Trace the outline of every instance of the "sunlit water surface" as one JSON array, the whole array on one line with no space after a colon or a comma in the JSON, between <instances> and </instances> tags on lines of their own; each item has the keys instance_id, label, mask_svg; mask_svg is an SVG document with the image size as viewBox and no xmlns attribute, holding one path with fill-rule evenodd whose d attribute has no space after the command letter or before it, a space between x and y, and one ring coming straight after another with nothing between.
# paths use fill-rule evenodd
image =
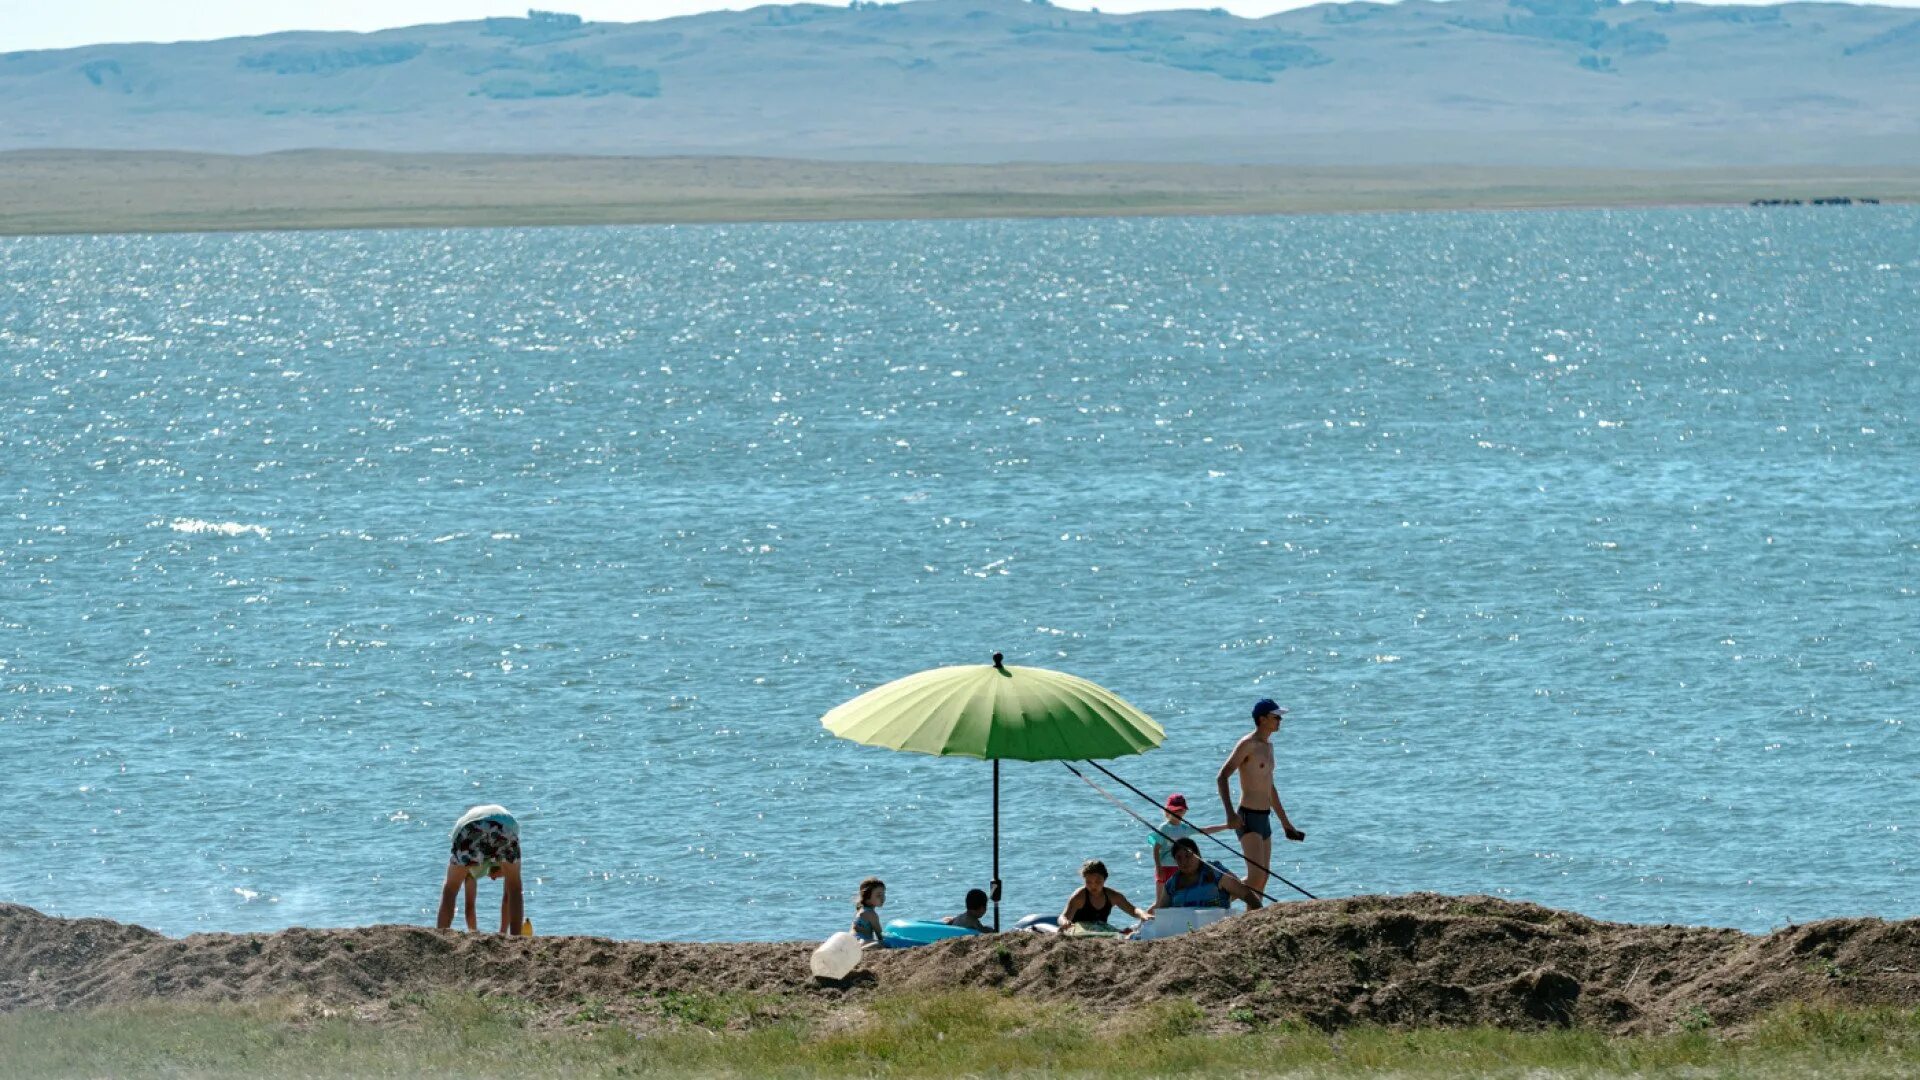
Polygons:
<instances>
[{"instance_id":1,"label":"sunlit water surface","mask_svg":"<svg viewBox=\"0 0 1920 1080\"><path fill-rule=\"evenodd\" d=\"M1920 211L1890 208L45 238L0 243L0 900L190 932L431 920L451 822L469 803L501 801L522 817L532 914L542 931L675 939L812 938L844 925L860 877L885 876L892 915L944 915L988 875L988 766L869 750L825 735L820 714L865 688L924 667L988 658L1069 669L1106 684L1165 722L1165 748L1114 767L1155 794L1183 789L1211 819L1213 771L1261 695L1295 709L1279 739L1281 793L1309 840L1282 851L1281 872L1322 895L1435 890L1525 898L1612 918L1765 927L1827 915L1916 913L1916 637L1920 635ZM1146 832L1054 764L1011 764L1004 777L1007 914L1058 908L1088 856L1144 901Z\"/></svg>"}]
</instances>

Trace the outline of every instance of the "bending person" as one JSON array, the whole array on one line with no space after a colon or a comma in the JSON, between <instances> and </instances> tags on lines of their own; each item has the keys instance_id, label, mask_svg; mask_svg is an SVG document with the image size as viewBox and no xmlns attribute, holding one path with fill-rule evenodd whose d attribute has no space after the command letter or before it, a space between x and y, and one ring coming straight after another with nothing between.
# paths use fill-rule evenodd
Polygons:
<instances>
[{"instance_id":1,"label":"bending person","mask_svg":"<svg viewBox=\"0 0 1920 1080\"><path fill-rule=\"evenodd\" d=\"M1245 900L1250 911L1261 906L1260 896L1234 876L1202 860L1196 842L1190 837L1181 837L1171 846L1176 868L1174 874L1158 887L1155 910L1186 908L1229 907L1233 899Z\"/></svg>"},{"instance_id":2,"label":"bending person","mask_svg":"<svg viewBox=\"0 0 1920 1080\"><path fill-rule=\"evenodd\" d=\"M1083 885L1071 895L1059 919L1058 926L1063 931L1076 924L1085 926L1108 927L1115 907L1143 922L1153 917L1150 913L1140 910L1118 891L1107 888L1108 871L1103 862L1091 859L1082 868Z\"/></svg>"},{"instance_id":3,"label":"bending person","mask_svg":"<svg viewBox=\"0 0 1920 1080\"><path fill-rule=\"evenodd\" d=\"M514 935L525 921L521 871L521 852L517 821L505 808L497 805L483 805L470 808L456 823L451 836L452 846L437 919L437 929L449 929L452 923L456 898L464 889L464 911L467 930L477 932L476 899L478 878L503 880L499 933Z\"/></svg>"},{"instance_id":4,"label":"bending person","mask_svg":"<svg viewBox=\"0 0 1920 1080\"><path fill-rule=\"evenodd\" d=\"M1217 775L1217 787L1230 824L1241 843L1247 862L1246 882L1256 893L1265 891L1271 860L1272 815L1277 814L1288 840L1303 841L1306 835L1292 825L1281 803L1274 783L1275 757L1270 737L1278 730L1286 711L1270 699L1261 699L1252 709L1255 730L1238 741ZM1237 771L1240 781L1240 799L1236 810L1229 782Z\"/></svg>"}]
</instances>

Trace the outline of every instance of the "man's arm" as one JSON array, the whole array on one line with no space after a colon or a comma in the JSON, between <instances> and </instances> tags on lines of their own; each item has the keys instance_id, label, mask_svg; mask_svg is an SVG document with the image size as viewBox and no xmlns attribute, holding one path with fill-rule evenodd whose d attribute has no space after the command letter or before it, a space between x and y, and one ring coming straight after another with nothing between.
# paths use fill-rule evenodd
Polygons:
<instances>
[{"instance_id":1,"label":"man's arm","mask_svg":"<svg viewBox=\"0 0 1920 1080\"><path fill-rule=\"evenodd\" d=\"M1227 825L1237 833L1242 824L1231 794L1230 781L1233 774L1240 766L1245 750L1247 740L1244 736L1236 745L1219 771L1216 778L1218 791L1227 819Z\"/></svg>"},{"instance_id":2,"label":"man's arm","mask_svg":"<svg viewBox=\"0 0 1920 1080\"><path fill-rule=\"evenodd\" d=\"M1289 819L1278 795L1277 790L1270 779L1269 786L1274 810L1282 825L1285 836L1292 841L1301 841L1305 840L1305 834L1293 826Z\"/></svg>"},{"instance_id":3,"label":"man's arm","mask_svg":"<svg viewBox=\"0 0 1920 1080\"><path fill-rule=\"evenodd\" d=\"M1262 898L1242 881L1232 874L1221 874L1220 887L1230 898L1239 899L1247 903L1249 911L1257 909L1262 905Z\"/></svg>"},{"instance_id":4,"label":"man's arm","mask_svg":"<svg viewBox=\"0 0 1920 1080\"><path fill-rule=\"evenodd\" d=\"M443 886L441 899L436 920L436 928L444 930L451 927L462 878L467 876L463 868L449 863Z\"/></svg>"}]
</instances>

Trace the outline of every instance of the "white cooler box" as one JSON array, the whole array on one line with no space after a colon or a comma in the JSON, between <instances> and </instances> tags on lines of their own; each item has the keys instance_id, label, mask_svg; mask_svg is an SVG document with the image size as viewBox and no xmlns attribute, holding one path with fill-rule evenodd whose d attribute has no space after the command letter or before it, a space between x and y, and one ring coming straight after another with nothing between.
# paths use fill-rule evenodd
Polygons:
<instances>
[{"instance_id":1,"label":"white cooler box","mask_svg":"<svg viewBox=\"0 0 1920 1080\"><path fill-rule=\"evenodd\" d=\"M1160 910L1133 935L1133 940L1145 941L1181 935L1222 920L1230 915L1230 910L1222 908L1210 907L1206 908L1170 908Z\"/></svg>"}]
</instances>

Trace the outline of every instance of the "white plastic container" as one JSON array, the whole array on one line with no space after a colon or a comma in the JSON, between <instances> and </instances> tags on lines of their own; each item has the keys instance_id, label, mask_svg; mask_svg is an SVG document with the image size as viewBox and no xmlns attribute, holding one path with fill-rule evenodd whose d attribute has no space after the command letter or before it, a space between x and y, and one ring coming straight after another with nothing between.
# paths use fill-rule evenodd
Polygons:
<instances>
[{"instance_id":1,"label":"white plastic container","mask_svg":"<svg viewBox=\"0 0 1920 1080\"><path fill-rule=\"evenodd\" d=\"M813 953L810 960L811 972L818 978L836 980L844 978L857 967L862 956L861 942L849 931L841 931L830 936Z\"/></svg>"},{"instance_id":2,"label":"white plastic container","mask_svg":"<svg viewBox=\"0 0 1920 1080\"><path fill-rule=\"evenodd\" d=\"M1155 912L1155 918L1145 923L1133 937L1134 941L1146 941L1182 935L1228 917L1229 911L1221 908L1168 908Z\"/></svg>"}]
</instances>

